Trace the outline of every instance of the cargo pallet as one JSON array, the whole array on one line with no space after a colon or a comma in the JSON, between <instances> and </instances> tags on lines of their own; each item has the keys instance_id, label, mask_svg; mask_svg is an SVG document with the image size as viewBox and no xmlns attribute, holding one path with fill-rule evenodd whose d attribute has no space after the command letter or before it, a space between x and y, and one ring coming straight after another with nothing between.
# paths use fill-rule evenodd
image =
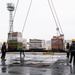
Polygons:
<instances>
[{"instance_id":1,"label":"cargo pallet","mask_svg":"<svg viewBox=\"0 0 75 75\"><path fill-rule=\"evenodd\" d=\"M21 50L17 49L7 49L7 52L20 52L20 60L22 60L22 53L23 55L23 59L25 56L24 52L44 52L44 54L48 54L52 53L53 54L55 52L60 52L55 50L45 50L39 49L35 49L31 50L33 49L27 50L19 49ZM66 50L62 50L62 51L59 51L61 52L67 53L64 51Z\"/></svg>"},{"instance_id":2,"label":"cargo pallet","mask_svg":"<svg viewBox=\"0 0 75 75\"><path fill-rule=\"evenodd\" d=\"M31 49L27 50L19 49L21 50L15 49L13 50L7 49L7 52L65 52L65 50L48 50L36 49Z\"/></svg>"}]
</instances>

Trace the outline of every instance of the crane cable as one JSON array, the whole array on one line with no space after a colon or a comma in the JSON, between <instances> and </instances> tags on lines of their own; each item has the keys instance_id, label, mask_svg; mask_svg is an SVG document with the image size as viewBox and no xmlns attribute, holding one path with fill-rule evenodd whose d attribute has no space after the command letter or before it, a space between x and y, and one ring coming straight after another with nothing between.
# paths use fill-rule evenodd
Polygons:
<instances>
[{"instance_id":1,"label":"crane cable","mask_svg":"<svg viewBox=\"0 0 75 75\"><path fill-rule=\"evenodd\" d=\"M23 25L22 33L22 35L26 24L26 23L29 13L31 7L32 1L32 0L30 2L30 3L27 13L26 18L24 22L24 27Z\"/></svg>"},{"instance_id":2,"label":"crane cable","mask_svg":"<svg viewBox=\"0 0 75 75\"><path fill-rule=\"evenodd\" d=\"M49 0L47 0L51 11L54 19L56 25L59 33L60 34L59 28L57 22L54 14L52 8Z\"/></svg>"},{"instance_id":3,"label":"crane cable","mask_svg":"<svg viewBox=\"0 0 75 75\"><path fill-rule=\"evenodd\" d=\"M54 14L49 0L48 1L49 5L53 16L56 24L57 26L58 29L57 21L59 21L58 22L62 33L63 35L63 32L58 18L54 5L52 1L52 0L51 1L53 7L57 20L56 22L56 20ZM22 31L23 34L24 29L28 16L32 2L32 0L31 0L28 11L26 17ZM13 19L13 23L14 21L14 20L16 13L19 2L19 0L17 0L17 2L14 14ZM59 33L60 33L60 32L59 31Z\"/></svg>"},{"instance_id":4,"label":"crane cable","mask_svg":"<svg viewBox=\"0 0 75 75\"><path fill-rule=\"evenodd\" d=\"M59 20L55 9L55 8L52 0L51 1L51 3L53 7L57 20L60 28L62 35L63 33Z\"/></svg>"},{"instance_id":5,"label":"crane cable","mask_svg":"<svg viewBox=\"0 0 75 75\"><path fill-rule=\"evenodd\" d=\"M14 21L17 9L19 2L19 0L17 0L17 3L15 9L13 19L13 23Z\"/></svg>"}]
</instances>

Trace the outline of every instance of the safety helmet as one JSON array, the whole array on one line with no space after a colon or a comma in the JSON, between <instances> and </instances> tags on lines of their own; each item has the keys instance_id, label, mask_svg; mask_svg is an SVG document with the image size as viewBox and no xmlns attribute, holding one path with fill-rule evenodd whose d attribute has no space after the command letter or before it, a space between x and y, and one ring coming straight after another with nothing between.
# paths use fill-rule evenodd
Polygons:
<instances>
[{"instance_id":1,"label":"safety helmet","mask_svg":"<svg viewBox=\"0 0 75 75\"><path fill-rule=\"evenodd\" d=\"M65 42L68 44L70 42Z\"/></svg>"},{"instance_id":2,"label":"safety helmet","mask_svg":"<svg viewBox=\"0 0 75 75\"><path fill-rule=\"evenodd\" d=\"M6 44L6 41L2 42Z\"/></svg>"},{"instance_id":3,"label":"safety helmet","mask_svg":"<svg viewBox=\"0 0 75 75\"><path fill-rule=\"evenodd\" d=\"M72 42L75 42L75 39L72 39Z\"/></svg>"}]
</instances>

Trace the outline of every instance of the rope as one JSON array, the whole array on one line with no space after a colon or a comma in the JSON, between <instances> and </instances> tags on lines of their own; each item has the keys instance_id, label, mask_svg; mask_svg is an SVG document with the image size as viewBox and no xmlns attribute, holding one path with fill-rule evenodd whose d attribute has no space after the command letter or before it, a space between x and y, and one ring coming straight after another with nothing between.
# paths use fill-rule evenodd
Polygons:
<instances>
[{"instance_id":1,"label":"rope","mask_svg":"<svg viewBox=\"0 0 75 75\"><path fill-rule=\"evenodd\" d=\"M29 13L31 7L32 1L33 0L31 0L27 13L26 18L24 24L22 31L22 35L26 24L26 23Z\"/></svg>"},{"instance_id":2,"label":"rope","mask_svg":"<svg viewBox=\"0 0 75 75\"><path fill-rule=\"evenodd\" d=\"M58 28L59 28L57 22L54 14L52 8L49 0L48 1L48 3L53 16L55 23L57 27ZM60 35L60 31L58 29L58 31Z\"/></svg>"}]
</instances>

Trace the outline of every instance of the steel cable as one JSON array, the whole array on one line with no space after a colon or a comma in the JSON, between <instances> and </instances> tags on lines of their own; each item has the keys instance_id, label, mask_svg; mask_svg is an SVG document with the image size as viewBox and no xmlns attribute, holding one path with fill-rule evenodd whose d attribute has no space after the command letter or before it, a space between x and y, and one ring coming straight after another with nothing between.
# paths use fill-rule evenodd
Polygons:
<instances>
[{"instance_id":1,"label":"steel cable","mask_svg":"<svg viewBox=\"0 0 75 75\"><path fill-rule=\"evenodd\" d=\"M22 31L22 35L26 24L26 23L29 13L31 7L32 1L32 0L30 2L30 3L27 13L24 23L24 24Z\"/></svg>"},{"instance_id":2,"label":"steel cable","mask_svg":"<svg viewBox=\"0 0 75 75\"><path fill-rule=\"evenodd\" d=\"M14 13L13 20L14 23L14 20L16 13L19 2L19 0L18 0L16 6Z\"/></svg>"},{"instance_id":3,"label":"steel cable","mask_svg":"<svg viewBox=\"0 0 75 75\"><path fill-rule=\"evenodd\" d=\"M56 19L51 6L50 1L48 0L48 3L53 16L55 23L57 27L57 30L58 28L59 29ZM59 35L60 33L60 32L58 29Z\"/></svg>"},{"instance_id":4,"label":"steel cable","mask_svg":"<svg viewBox=\"0 0 75 75\"><path fill-rule=\"evenodd\" d=\"M51 1L52 5L56 16L60 29L62 34L63 34L63 32L59 21L55 8L52 0Z\"/></svg>"}]
</instances>

